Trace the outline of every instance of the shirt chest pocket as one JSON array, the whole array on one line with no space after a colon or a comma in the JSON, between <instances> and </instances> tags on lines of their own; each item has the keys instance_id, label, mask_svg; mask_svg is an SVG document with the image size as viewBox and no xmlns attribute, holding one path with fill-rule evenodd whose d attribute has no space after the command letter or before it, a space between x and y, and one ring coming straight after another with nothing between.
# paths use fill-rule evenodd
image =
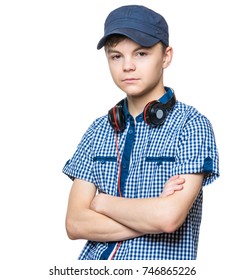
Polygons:
<instances>
[{"instance_id":1,"label":"shirt chest pocket","mask_svg":"<svg viewBox=\"0 0 245 280\"><path fill-rule=\"evenodd\" d=\"M94 182L99 192L101 192L112 195L116 195L117 193L117 188L118 168L117 157L111 156L97 156L93 158L93 172Z\"/></svg>"},{"instance_id":2,"label":"shirt chest pocket","mask_svg":"<svg viewBox=\"0 0 245 280\"><path fill-rule=\"evenodd\" d=\"M173 168L175 161L175 157L171 156L147 156L145 159L145 167L144 182L146 182L144 185L146 189L143 193L147 193L147 197L158 197L161 192L162 192L164 185L168 179L172 176Z\"/></svg>"}]
</instances>

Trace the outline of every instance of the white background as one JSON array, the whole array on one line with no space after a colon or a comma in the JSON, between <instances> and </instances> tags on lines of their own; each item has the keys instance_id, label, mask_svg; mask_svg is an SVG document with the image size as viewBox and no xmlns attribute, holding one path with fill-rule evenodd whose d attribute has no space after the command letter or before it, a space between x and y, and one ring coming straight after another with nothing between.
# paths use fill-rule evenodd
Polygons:
<instances>
[{"instance_id":1,"label":"white background","mask_svg":"<svg viewBox=\"0 0 245 280\"><path fill-rule=\"evenodd\" d=\"M244 135L244 111L243 107L245 50L244 33L245 22L242 1L209 0L201 1L192 0L110 1L91 0L87 1L48 0L36 1L6 1L0 1L0 132L0 209L1 237L0 242L1 266L0 275L7 279L22 278L29 275L33 279L48 279L48 268L61 263L65 265L74 262L82 249L84 241L70 241L66 235L64 223L68 196L71 182L61 171L65 163L72 155L83 134L94 119L105 114L118 101L125 96L113 83L109 73L103 50L97 51L96 46L103 33L104 20L111 10L125 4L143 4L163 14L168 22L170 31L170 43L174 50L174 58L171 65L165 72L165 85L173 87L179 100L194 106L209 118L213 125L220 154L220 165L221 177L213 184L205 188L203 214L197 263L201 272L198 279L203 279L207 276L232 276L236 279L241 279L244 248Z\"/></svg>"}]
</instances>

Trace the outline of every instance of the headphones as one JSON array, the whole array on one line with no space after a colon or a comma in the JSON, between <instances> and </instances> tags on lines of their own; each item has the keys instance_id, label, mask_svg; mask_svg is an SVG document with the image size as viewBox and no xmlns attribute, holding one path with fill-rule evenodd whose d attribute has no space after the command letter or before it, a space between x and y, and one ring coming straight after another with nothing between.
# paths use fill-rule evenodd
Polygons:
<instances>
[{"instance_id":1,"label":"headphones","mask_svg":"<svg viewBox=\"0 0 245 280\"><path fill-rule=\"evenodd\" d=\"M171 98L165 103L163 103L157 100L154 100L148 103L145 107L143 112L143 116L145 123L149 125L151 127L156 127L160 126L164 123L167 116L176 103L176 98L173 90L171 89L170 93L172 94ZM126 127L126 118L124 114L124 108L123 110L125 99L123 99L112 108L108 111L108 119L110 124L114 130L114 131L119 132L123 132ZM168 91L165 93L168 94Z\"/></svg>"}]
</instances>

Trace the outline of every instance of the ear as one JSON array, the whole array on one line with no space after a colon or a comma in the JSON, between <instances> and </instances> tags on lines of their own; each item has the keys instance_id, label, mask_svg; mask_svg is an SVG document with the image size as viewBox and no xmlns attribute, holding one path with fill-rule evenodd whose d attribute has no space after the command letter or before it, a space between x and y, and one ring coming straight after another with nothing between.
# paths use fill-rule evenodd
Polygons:
<instances>
[{"instance_id":1,"label":"ear","mask_svg":"<svg viewBox=\"0 0 245 280\"><path fill-rule=\"evenodd\" d=\"M173 55L173 51L172 46L171 48L170 46L166 48L163 58L163 69L167 68L171 63Z\"/></svg>"}]
</instances>

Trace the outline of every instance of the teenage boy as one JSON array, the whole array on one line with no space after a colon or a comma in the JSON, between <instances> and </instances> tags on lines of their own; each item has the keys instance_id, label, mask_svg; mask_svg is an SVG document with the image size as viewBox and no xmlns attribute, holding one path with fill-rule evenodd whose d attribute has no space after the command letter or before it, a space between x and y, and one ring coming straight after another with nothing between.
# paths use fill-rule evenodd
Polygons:
<instances>
[{"instance_id":1,"label":"teenage boy","mask_svg":"<svg viewBox=\"0 0 245 280\"><path fill-rule=\"evenodd\" d=\"M213 182L219 176L218 161L218 154L212 127L208 119L192 107L176 100L175 93L171 88L164 86L164 71L171 63L173 51L169 44L168 24L161 15L143 6L132 5L119 7L109 14L105 22L104 35L97 45L98 50L104 47L113 81L126 94L126 98L109 110L108 114L95 120L84 135L73 156L64 167L63 172L73 179L68 205L66 223L68 236L72 239L84 239L88 240L78 259L84 260L103 259L125 260L196 259L202 211L202 187Z\"/></svg>"}]
</instances>

